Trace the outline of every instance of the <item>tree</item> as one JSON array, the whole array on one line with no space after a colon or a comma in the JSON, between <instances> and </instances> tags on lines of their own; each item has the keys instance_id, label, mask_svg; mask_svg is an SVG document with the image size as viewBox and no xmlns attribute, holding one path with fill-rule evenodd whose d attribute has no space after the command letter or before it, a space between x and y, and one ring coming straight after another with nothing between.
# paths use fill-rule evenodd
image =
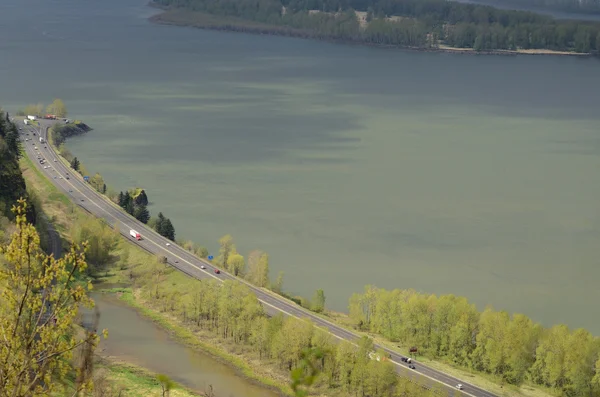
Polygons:
<instances>
[{"instance_id":1,"label":"tree","mask_svg":"<svg viewBox=\"0 0 600 397\"><path fill-rule=\"evenodd\" d=\"M269 257L266 253L256 250L251 252L248 256L247 270L246 277L248 281L255 285L259 287L267 287L269 282Z\"/></svg>"},{"instance_id":2,"label":"tree","mask_svg":"<svg viewBox=\"0 0 600 397\"><path fill-rule=\"evenodd\" d=\"M175 231L174 227L171 222L170 219L166 218L164 222L163 230L164 234L161 234L165 237L166 237L172 241L175 241Z\"/></svg>"},{"instance_id":3,"label":"tree","mask_svg":"<svg viewBox=\"0 0 600 397\"><path fill-rule=\"evenodd\" d=\"M135 207L132 201L129 201L126 205L124 209L128 214L133 215L135 210Z\"/></svg>"},{"instance_id":4,"label":"tree","mask_svg":"<svg viewBox=\"0 0 600 397\"><path fill-rule=\"evenodd\" d=\"M159 213L156 220L155 229L159 234L164 236L164 232L166 219L162 213L163 212L159 212ZM128 193L126 193L126 196L128 196Z\"/></svg>"},{"instance_id":5,"label":"tree","mask_svg":"<svg viewBox=\"0 0 600 397\"><path fill-rule=\"evenodd\" d=\"M156 378L160 384L162 389L162 396L164 397L168 397L170 393L170 392L175 386L175 382L174 382L166 375L162 374L158 374L157 373Z\"/></svg>"},{"instance_id":6,"label":"tree","mask_svg":"<svg viewBox=\"0 0 600 397\"><path fill-rule=\"evenodd\" d=\"M86 331L81 338L71 331L76 322L80 306L92 308L93 302L88 295L91 285L84 286L76 281L87 267L84 253L86 245L73 245L70 251L60 260L41 252L39 236L32 225L25 222L26 202L21 198L13 209L16 216L16 230L9 245L0 247L0 253L4 254L5 264L0 270L1 294L0 317L0 330L4 331L0 344L0 396L44 396L63 391L66 375L74 370L78 372L76 385L77 391L91 391L90 362L86 360L82 367L76 369L72 361L74 350L84 346L88 352L94 350L98 342L98 336L93 332Z\"/></svg>"},{"instance_id":7,"label":"tree","mask_svg":"<svg viewBox=\"0 0 600 397\"><path fill-rule=\"evenodd\" d=\"M6 135L5 141L9 149L15 156L18 160L21 156L21 148L19 138L19 133L15 124L10 122L10 126Z\"/></svg>"},{"instance_id":8,"label":"tree","mask_svg":"<svg viewBox=\"0 0 600 397\"><path fill-rule=\"evenodd\" d=\"M325 302L326 298L323 289L318 289L317 291L316 289L314 296L313 295L312 305L311 309L316 312L318 313L322 313L324 311L325 307Z\"/></svg>"},{"instance_id":9,"label":"tree","mask_svg":"<svg viewBox=\"0 0 600 397\"><path fill-rule=\"evenodd\" d=\"M235 251L235 246L233 242L233 239L231 235L227 234L219 239L219 246L220 244L219 254L217 258L217 265L223 268L227 267L229 257L231 253Z\"/></svg>"},{"instance_id":10,"label":"tree","mask_svg":"<svg viewBox=\"0 0 600 397\"><path fill-rule=\"evenodd\" d=\"M98 173L97 173L89 179L89 183L99 192L102 193L105 188L105 184L102 176Z\"/></svg>"},{"instance_id":11,"label":"tree","mask_svg":"<svg viewBox=\"0 0 600 397\"><path fill-rule=\"evenodd\" d=\"M60 118L63 118L67 116L67 110L65 105L63 101L62 100L57 98L52 103L47 106L46 111L48 114L52 114Z\"/></svg>"},{"instance_id":12,"label":"tree","mask_svg":"<svg viewBox=\"0 0 600 397\"><path fill-rule=\"evenodd\" d=\"M147 206L149 202L148 203L148 198L144 190L142 189L141 189L138 194L134 196L133 192L131 195L133 197L135 205L143 205ZM135 189L134 192L135 194Z\"/></svg>"},{"instance_id":13,"label":"tree","mask_svg":"<svg viewBox=\"0 0 600 397\"><path fill-rule=\"evenodd\" d=\"M71 162L71 169L72 167L75 171L79 171L80 169L80 163L76 156L75 156Z\"/></svg>"},{"instance_id":14,"label":"tree","mask_svg":"<svg viewBox=\"0 0 600 397\"><path fill-rule=\"evenodd\" d=\"M43 104L39 103L37 104L33 104L27 105L23 111L24 115L33 115L38 116L42 114L44 108Z\"/></svg>"},{"instance_id":15,"label":"tree","mask_svg":"<svg viewBox=\"0 0 600 397\"><path fill-rule=\"evenodd\" d=\"M145 205L136 205L135 207L133 216L138 220L145 224L149 221L150 217L149 211L147 209Z\"/></svg>"},{"instance_id":16,"label":"tree","mask_svg":"<svg viewBox=\"0 0 600 397\"><path fill-rule=\"evenodd\" d=\"M282 293L283 285L283 281L284 273L281 271L280 271L274 284L272 290L277 293L280 294Z\"/></svg>"},{"instance_id":17,"label":"tree","mask_svg":"<svg viewBox=\"0 0 600 397\"><path fill-rule=\"evenodd\" d=\"M206 259L209 255L209 252L207 248L203 246L200 246L196 248L195 253L198 257Z\"/></svg>"},{"instance_id":18,"label":"tree","mask_svg":"<svg viewBox=\"0 0 600 397\"><path fill-rule=\"evenodd\" d=\"M122 191L120 191L117 197L117 203L120 207L124 207L125 203L124 200L125 196Z\"/></svg>"},{"instance_id":19,"label":"tree","mask_svg":"<svg viewBox=\"0 0 600 397\"><path fill-rule=\"evenodd\" d=\"M228 257L227 269L231 272L236 276L237 276L243 271L245 264L245 262L244 257L236 252L234 252Z\"/></svg>"}]
</instances>

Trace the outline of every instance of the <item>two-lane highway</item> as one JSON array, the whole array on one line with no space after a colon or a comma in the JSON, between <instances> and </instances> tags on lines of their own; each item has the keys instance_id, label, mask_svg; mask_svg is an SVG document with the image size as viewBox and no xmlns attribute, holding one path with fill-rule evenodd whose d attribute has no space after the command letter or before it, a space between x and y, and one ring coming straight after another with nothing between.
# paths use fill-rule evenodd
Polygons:
<instances>
[{"instance_id":1,"label":"two-lane highway","mask_svg":"<svg viewBox=\"0 0 600 397\"><path fill-rule=\"evenodd\" d=\"M338 339L354 342L359 336L303 308L288 300L263 289L253 286L245 281L223 271L219 274L214 273L215 269L212 265L158 234L152 229L125 213L120 207L98 192L77 173L71 170L54 151L49 143L41 143L38 136L42 136L47 142L47 128L57 122L39 119L40 125L39 129L18 123L23 128L22 141L27 154L32 161L56 186L67 194L75 203L94 215L104 220L112 227L118 230L123 237L154 254L166 257L169 264L192 277L203 279L211 277L217 280L236 280L245 284L254 292L269 314L281 313L299 318L307 318L317 325L325 329ZM403 356L389 349L385 348L400 375L409 377L429 388L439 381L451 396L455 394L457 384L463 384L462 393L472 397L497 397L490 392L413 361L415 369L410 369L402 360ZM142 238L139 242L129 236L129 232L132 228L141 234ZM40 156L46 160L44 164L40 164L36 156ZM31 138L27 142L24 138Z\"/></svg>"}]
</instances>

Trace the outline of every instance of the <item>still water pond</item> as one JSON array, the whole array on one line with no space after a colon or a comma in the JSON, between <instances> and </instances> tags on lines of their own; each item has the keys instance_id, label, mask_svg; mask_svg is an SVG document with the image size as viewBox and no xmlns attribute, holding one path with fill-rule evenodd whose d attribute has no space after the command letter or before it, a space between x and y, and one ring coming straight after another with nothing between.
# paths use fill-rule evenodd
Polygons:
<instances>
[{"instance_id":1,"label":"still water pond","mask_svg":"<svg viewBox=\"0 0 600 397\"><path fill-rule=\"evenodd\" d=\"M93 293L92 295L101 314L99 325L99 329L107 328L109 332L109 338L100 342L99 350L101 355L114 357L148 369L154 372L166 374L179 383L199 392L206 391L211 384L216 396L223 397L278 397L278 394L254 384L242 378L231 368L209 356L195 351L184 346L175 341L169 334L149 320L139 315L136 311L119 301L117 297L111 294Z\"/></svg>"}]
</instances>

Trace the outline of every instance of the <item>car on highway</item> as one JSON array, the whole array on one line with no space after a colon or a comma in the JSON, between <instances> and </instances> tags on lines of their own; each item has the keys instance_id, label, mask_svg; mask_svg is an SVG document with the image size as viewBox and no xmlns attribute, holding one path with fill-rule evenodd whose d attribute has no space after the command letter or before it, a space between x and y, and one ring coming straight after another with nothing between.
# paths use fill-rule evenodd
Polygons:
<instances>
[{"instance_id":1,"label":"car on highway","mask_svg":"<svg viewBox=\"0 0 600 397\"><path fill-rule=\"evenodd\" d=\"M65 178L65 179L69 180L70 179L67 175Z\"/></svg>"},{"instance_id":2,"label":"car on highway","mask_svg":"<svg viewBox=\"0 0 600 397\"><path fill-rule=\"evenodd\" d=\"M54 176L54 180L55 179L58 177Z\"/></svg>"},{"instance_id":3,"label":"car on highway","mask_svg":"<svg viewBox=\"0 0 600 397\"><path fill-rule=\"evenodd\" d=\"M201 265L200 268L202 269L206 269L205 265Z\"/></svg>"},{"instance_id":4,"label":"car on highway","mask_svg":"<svg viewBox=\"0 0 600 397\"><path fill-rule=\"evenodd\" d=\"M417 368L413 365L409 365L409 368L414 370Z\"/></svg>"},{"instance_id":5,"label":"car on highway","mask_svg":"<svg viewBox=\"0 0 600 397\"><path fill-rule=\"evenodd\" d=\"M57 162L57 159L52 160L55 162Z\"/></svg>"},{"instance_id":6,"label":"car on highway","mask_svg":"<svg viewBox=\"0 0 600 397\"><path fill-rule=\"evenodd\" d=\"M214 271L216 274L220 274L222 272L220 270L215 268Z\"/></svg>"},{"instance_id":7,"label":"car on highway","mask_svg":"<svg viewBox=\"0 0 600 397\"><path fill-rule=\"evenodd\" d=\"M464 388L462 384L457 384L456 387L458 390L463 390L463 388Z\"/></svg>"},{"instance_id":8,"label":"car on highway","mask_svg":"<svg viewBox=\"0 0 600 397\"><path fill-rule=\"evenodd\" d=\"M171 246L171 244L167 242L166 245L167 247Z\"/></svg>"}]
</instances>

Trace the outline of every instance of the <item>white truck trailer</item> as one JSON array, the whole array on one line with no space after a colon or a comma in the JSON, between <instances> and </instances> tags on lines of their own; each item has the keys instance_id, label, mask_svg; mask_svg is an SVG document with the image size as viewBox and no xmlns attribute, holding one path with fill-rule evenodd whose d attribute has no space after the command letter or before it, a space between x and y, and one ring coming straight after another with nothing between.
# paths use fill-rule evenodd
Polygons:
<instances>
[{"instance_id":1,"label":"white truck trailer","mask_svg":"<svg viewBox=\"0 0 600 397\"><path fill-rule=\"evenodd\" d=\"M24 122L25 125L28 125L29 124L29 120L27 119L25 119Z\"/></svg>"},{"instance_id":2,"label":"white truck trailer","mask_svg":"<svg viewBox=\"0 0 600 397\"><path fill-rule=\"evenodd\" d=\"M141 240L141 235L136 231L132 229L130 231L130 236L131 236L137 240Z\"/></svg>"},{"instance_id":3,"label":"white truck trailer","mask_svg":"<svg viewBox=\"0 0 600 397\"><path fill-rule=\"evenodd\" d=\"M27 117L28 119L33 121L37 119L37 117L33 115L28 115Z\"/></svg>"}]
</instances>

